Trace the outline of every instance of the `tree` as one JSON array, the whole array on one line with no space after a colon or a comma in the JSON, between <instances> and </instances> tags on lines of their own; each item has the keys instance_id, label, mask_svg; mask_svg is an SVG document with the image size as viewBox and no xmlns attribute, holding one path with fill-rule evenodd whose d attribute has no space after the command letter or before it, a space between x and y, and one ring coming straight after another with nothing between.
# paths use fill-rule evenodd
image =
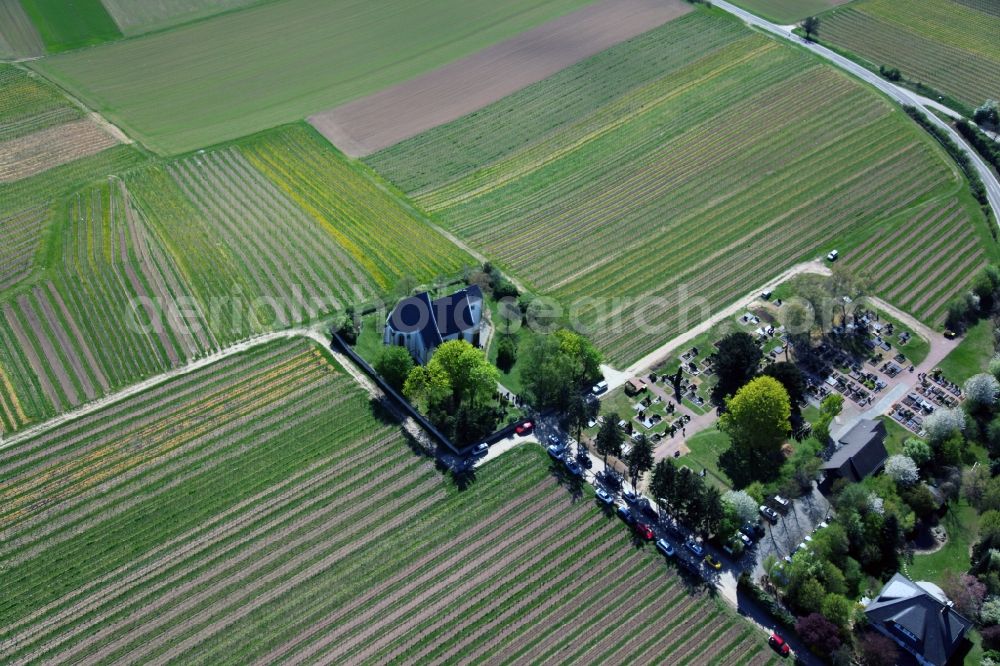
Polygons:
<instances>
[{"instance_id":1,"label":"tree","mask_svg":"<svg viewBox=\"0 0 1000 666\"><path fill-rule=\"evenodd\" d=\"M975 577L966 573L957 575L949 572L944 578L941 585L942 589L951 601L958 612L970 619L978 619L980 608L986 596L986 586Z\"/></svg>"},{"instance_id":2,"label":"tree","mask_svg":"<svg viewBox=\"0 0 1000 666\"><path fill-rule=\"evenodd\" d=\"M628 454L625 461L627 465L633 488L638 489L638 481L641 476L652 468L654 463L652 442L644 435L640 434L634 441Z\"/></svg>"},{"instance_id":3,"label":"tree","mask_svg":"<svg viewBox=\"0 0 1000 666\"><path fill-rule=\"evenodd\" d=\"M988 368L990 373L996 378L1000 381L1000 353L993 355L990 361Z\"/></svg>"},{"instance_id":4,"label":"tree","mask_svg":"<svg viewBox=\"0 0 1000 666\"><path fill-rule=\"evenodd\" d=\"M809 16L803 20L801 26L806 35L807 39L812 39L812 37L818 35L820 24L820 18L815 16Z\"/></svg>"},{"instance_id":5,"label":"tree","mask_svg":"<svg viewBox=\"0 0 1000 666\"><path fill-rule=\"evenodd\" d=\"M919 466L923 465L930 461L932 455L932 451L929 445L924 441L920 439L911 437L905 440L902 448L903 454L909 457Z\"/></svg>"},{"instance_id":6,"label":"tree","mask_svg":"<svg viewBox=\"0 0 1000 666\"><path fill-rule=\"evenodd\" d=\"M414 367L414 363L412 357L406 348L397 346L384 347L373 365L376 372L393 388L398 391L402 390L407 378Z\"/></svg>"},{"instance_id":7,"label":"tree","mask_svg":"<svg viewBox=\"0 0 1000 666\"><path fill-rule=\"evenodd\" d=\"M662 510L669 511L672 507L670 503L670 499L673 495L677 474L677 469L672 460L668 458L658 461L654 467L652 476L649 488L655 500Z\"/></svg>"},{"instance_id":8,"label":"tree","mask_svg":"<svg viewBox=\"0 0 1000 666\"><path fill-rule=\"evenodd\" d=\"M783 361L772 364L765 368L762 374L772 377L778 380L788 393L793 413L798 413L800 404L804 401L806 394L806 381L804 376L797 364Z\"/></svg>"},{"instance_id":9,"label":"tree","mask_svg":"<svg viewBox=\"0 0 1000 666\"><path fill-rule=\"evenodd\" d=\"M922 422L932 444L940 444L949 438L964 431L966 423L965 415L959 408L938 408Z\"/></svg>"},{"instance_id":10,"label":"tree","mask_svg":"<svg viewBox=\"0 0 1000 666\"><path fill-rule=\"evenodd\" d=\"M759 504L748 493L743 490L736 491L730 490L722 495L723 502L732 508L739 520L740 524L744 523L748 521L752 522L756 520Z\"/></svg>"},{"instance_id":11,"label":"tree","mask_svg":"<svg viewBox=\"0 0 1000 666\"><path fill-rule=\"evenodd\" d=\"M694 477L698 488L695 494L695 514L690 518L691 526L706 535L718 534L720 527L725 516L725 511L722 501L720 492L716 487L706 485L700 477Z\"/></svg>"},{"instance_id":12,"label":"tree","mask_svg":"<svg viewBox=\"0 0 1000 666\"><path fill-rule=\"evenodd\" d=\"M517 346L512 337L504 335L499 339L496 364L499 369L504 372L509 372L516 362L517 358Z\"/></svg>"},{"instance_id":13,"label":"tree","mask_svg":"<svg viewBox=\"0 0 1000 666\"><path fill-rule=\"evenodd\" d=\"M713 398L720 403L728 396L732 395L755 376L762 356L761 351L752 337L747 332L736 332L725 336L718 342L714 365L718 381L713 393Z\"/></svg>"},{"instance_id":14,"label":"tree","mask_svg":"<svg viewBox=\"0 0 1000 666\"><path fill-rule=\"evenodd\" d=\"M436 426L463 444L488 434L496 423L497 411L492 405L496 394L499 372L484 356L483 352L464 340L447 341L439 346L425 366L417 366L412 369L403 386L403 394L422 410ZM457 422L462 425L456 430ZM462 437L456 436L460 430Z\"/></svg>"},{"instance_id":15,"label":"tree","mask_svg":"<svg viewBox=\"0 0 1000 666\"><path fill-rule=\"evenodd\" d=\"M521 378L524 389L533 407L540 410L549 409L565 411L571 397L600 380L601 376L600 366L601 358L600 354L587 339L571 331L560 330L550 335L537 335L532 337L522 352L521 365Z\"/></svg>"},{"instance_id":16,"label":"tree","mask_svg":"<svg viewBox=\"0 0 1000 666\"><path fill-rule=\"evenodd\" d=\"M904 455L894 455L889 457L885 464L885 474L899 485L908 486L915 484L919 478L919 473L915 462L910 458Z\"/></svg>"},{"instance_id":17,"label":"tree","mask_svg":"<svg viewBox=\"0 0 1000 666\"><path fill-rule=\"evenodd\" d=\"M850 629L852 623L856 605L851 601L841 594L831 592L825 595L821 604L820 610L823 616L845 631Z\"/></svg>"},{"instance_id":18,"label":"tree","mask_svg":"<svg viewBox=\"0 0 1000 666\"><path fill-rule=\"evenodd\" d=\"M606 416L604 422L601 426L596 438L596 449L599 454L603 456L606 469L609 457L620 457L622 452L622 446L624 439L624 435L618 425L619 417L616 413L611 413Z\"/></svg>"},{"instance_id":19,"label":"tree","mask_svg":"<svg viewBox=\"0 0 1000 666\"><path fill-rule=\"evenodd\" d=\"M848 304L861 298L867 291L866 280L854 273L844 264L837 263L832 268L830 277L826 282L826 288L831 297L840 304L842 317L841 324L846 326L848 313L847 308Z\"/></svg>"},{"instance_id":20,"label":"tree","mask_svg":"<svg viewBox=\"0 0 1000 666\"><path fill-rule=\"evenodd\" d=\"M991 99L975 109L973 119L977 124L981 125L996 126L1000 125L1000 112L997 101Z\"/></svg>"},{"instance_id":21,"label":"tree","mask_svg":"<svg viewBox=\"0 0 1000 666\"><path fill-rule=\"evenodd\" d=\"M1000 394L1000 382L992 374L982 373L971 376L964 384L963 391L966 397L966 403L972 412L980 410L987 412L991 412Z\"/></svg>"},{"instance_id":22,"label":"tree","mask_svg":"<svg viewBox=\"0 0 1000 666\"><path fill-rule=\"evenodd\" d=\"M864 634L860 641L860 649L863 665L868 666L895 666L899 656L897 645L890 638L870 630Z\"/></svg>"},{"instance_id":23,"label":"tree","mask_svg":"<svg viewBox=\"0 0 1000 666\"><path fill-rule=\"evenodd\" d=\"M900 488L900 497L910 508L918 518L923 519L931 517L938 510L938 502L930 488L926 484L922 483L906 487Z\"/></svg>"},{"instance_id":24,"label":"tree","mask_svg":"<svg viewBox=\"0 0 1000 666\"><path fill-rule=\"evenodd\" d=\"M983 603L980 610L980 620L985 625L989 625L1000 624L1000 597L996 596L989 596Z\"/></svg>"},{"instance_id":25,"label":"tree","mask_svg":"<svg viewBox=\"0 0 1000 666\"><path fill-rule=\"evenodd\" d=\"M762 376L751 381L726 402L726 411L720 419L720 428L729 435L732 441L731 448L732 463L744 465L750 479L761 478L769 468L773 471L778 469L777 460L781 454L781 448L789 433L790 403L787 391L778 381L771 377Z\"/></svg>"},{"instance_id":26,"label":"tree","mask_svg":"<svg viewBox=\"0 0 1000 666\"><path fill-rule=\"evenodd\" d=\"M973 506L982 512L981 503L991 480L990 470L985 465L978 465L964 470L962 474L962 496Z\"/></svg>"},{"instance_id":27,"label":"tree","mask_svg":"<svg viewBox=\"0 0 1000 666\"><path fill-rule=\"evenodd\" d=\"M844 398L840 393L830 393L821 403L820 410L820 414L813 426L813 433L816 439L824 446L828 444L830 437L829 428L834 419L842 410Z\"/></svg>"},{"instance_id":28,"label":"tree","mask_svg":"<svg viewBox=\"0 0 1000 666\"><path fill-rule=\"evenodd\" d=\"M802 640L818 654L830 654L839 648L841 644L838 627L822 615L818 613L812 613L804 617L799 618L795 626L795 630Z\"/></svg>"}]
</instances>

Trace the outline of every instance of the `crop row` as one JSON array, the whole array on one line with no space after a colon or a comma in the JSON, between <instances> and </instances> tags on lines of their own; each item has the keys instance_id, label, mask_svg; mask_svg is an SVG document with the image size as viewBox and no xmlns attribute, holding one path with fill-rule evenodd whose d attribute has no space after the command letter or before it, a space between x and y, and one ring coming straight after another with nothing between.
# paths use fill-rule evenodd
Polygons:
<instances>
[{"instance_id":1,"label":"crop row","mask_svg":"<svg viewBox=\"0 0 1000 666\"><path fill-rule=\"evenodd\" d=\"M920 134L892 114L888 106L834 71L819 67L793 51L776 50L765 40L752 36L735 41L668 75L635 89L528 146L417 197L420 204L433 210L438 220L530 284L570 305L582 298L604 299L604 308L591 314L595 337L612 360L627 363L684 326L682 301L703 298L711 310L727 304L749 288L738 272L759 274L761 282L818 251L830 238L859 229L863 221L891 217L928 194L956 187L955 176ZM656 333L639 331L638 313Z\"/></svg>"},{"instance_id":2,"label":"crop row","mask_svg":"<svg viewBox=\"0 0 1000 666\"><path fill-rule=\"evenodd\" d=\"M17 138L36 131L82 117L82 112L66 100L56 89L37 76L29 73L14 65L0 64L0 142Z\"/></svg>"},{"instance_id":3,"label":"crop row","mask_svg":"<svg viewBox=\"0 0 1000 666\"><path fill-rule=\"evenodd\" d=\"M738 23L723 18L694 13L667 23L643 35L600 53L466 117L438 127L365 158L366 162L409 194L441 189L444 185L536 142L541 137L577 122L630 91L715 54L742 34Z\"/></svg>"},{"instance_id":4,"label":"crop row","mask_svg":"<svg viewBox=\"0 0 1000 666\"><path fill-rule=\"evenodd\" d=\"M950 95L971 106L978 106L987 98L1000 96L1000 56L992 57L969 51L947 41L936 41L933 36L909 30L902 24L873 16L859 9L844 8L823 17L823 38L860 55L875 64L899 68L906 79L921 82ZM1000 23L1000 19L994 19L994 23Z\"/></svg>"},{"instance_id":5,"label":"crop row","mask_svg":"<svg viewBox=\"0 0 1000 666\"><path fill-rule=\"evenodd\" d=\"M48 206L40 205L0 218L0 236L5 240L0 247L0 291L7 289L25 276L33 267L35 253L38 249L40 237L45 225L49 221L50 211Z\"/></svg>"},{"instance_id":6,"label":"crop row","mask_svg":"<svg viewBox=\"0 0 1000 666\"><path fill-rule=\"evenodd\" d=\"M877 293L923 320L933 324L941 324L946 304L970 283L987 258L966 209L953 198L936 201L898 220L898 226L886 233L875 234L849 257L848 265L855 271L869 275Z\"/></svg>"}]
</instances>

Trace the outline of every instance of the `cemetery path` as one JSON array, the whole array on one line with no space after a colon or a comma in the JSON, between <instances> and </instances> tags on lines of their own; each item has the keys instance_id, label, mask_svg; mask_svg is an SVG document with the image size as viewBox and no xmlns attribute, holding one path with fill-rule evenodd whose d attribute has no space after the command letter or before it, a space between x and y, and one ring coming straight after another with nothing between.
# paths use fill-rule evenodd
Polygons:
<instances>
[{"instance_id":1,"label":"cemetery path","mask_svg":"<svg viewBox=\"0 0 1000 666\"><path fill-rule=\"evenodd\" d=\"M695 327L675 337L622 371L614 371L606 366L602 367L609 386L609 391L621 386L630 378L647 374L653 368L667 359L676 349L709 330L719 322L748 308L749 304L756 300L761 292L774 289L778 285L797 275L808 274L830 275L830 270L820 259L795 265L766 284L744 296Z\"/></svg>"}]
</instances>

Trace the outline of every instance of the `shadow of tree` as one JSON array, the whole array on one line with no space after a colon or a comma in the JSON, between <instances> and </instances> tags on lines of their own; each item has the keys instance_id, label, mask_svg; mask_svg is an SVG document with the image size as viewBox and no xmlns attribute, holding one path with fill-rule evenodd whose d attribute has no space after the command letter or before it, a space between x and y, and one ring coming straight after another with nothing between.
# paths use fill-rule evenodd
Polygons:
<instances>
[{"instance_id":1,"label":"shadow of tree","mask_svg":"<svg viewBox=\"0 0 1000 666\"><path fill-rule=\"evenodd\" d=\"M562 487L566 489L574 503L580 500L583 496L583 480L579 477L569 472L561 462L553 460L549 465L549 473L557 482Z\"/></svg>"}]
</instances>

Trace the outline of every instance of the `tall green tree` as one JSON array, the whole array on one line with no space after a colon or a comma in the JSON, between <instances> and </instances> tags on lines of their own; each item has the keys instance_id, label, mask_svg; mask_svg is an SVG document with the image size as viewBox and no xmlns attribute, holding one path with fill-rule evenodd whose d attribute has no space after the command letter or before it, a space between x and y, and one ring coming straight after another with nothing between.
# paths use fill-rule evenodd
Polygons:
<instances>
[{"instance_id":1,"label":"tall green tree","mask_svg":"<svg viewBox=\"0 0 1000 666\"><path fill-rule=\"evenodd\" d=\"M809 16L803 20L801 26L808 39L812 39L813 37L818 36L820 25L820 18L816 16Z\"/></svg>"},{"instance_id":2,"label":"tall green tree","mask_svg":"<svg viewBox=\"0 0 1000 666\"><path fill-rule=\"evenodd\" d=\"M677 467L670 458L659 460L654 467L650 487L650 491L661 510L668 513L673 510L672 499L677 476Z\"/></svg>"},{"instance_id":3,"label":"tall green tree","mask_svg":"<svg viewBox=\"0 0 1000 666\"><path fill-rule=\"evenodd\" d=\"M601 355L586 338L568 330L560 330L550 335L537 335L531 338L521 357L521 380L529 400L536 409L552 409L565 412L572 396L580 393L601 379L600 367Z\"/></svg>"},{"instance_id":4,"label":"tall green tree","mask_svg":"<svg viewBox=\"0 0 1000 666\"><path fill-rule=\"evenodd\" d=\"M374 365L376 372L393 388L398 391L402 389L410 373L414 367L414 362L409 352L406 348L398 346L386 346L381 352Z\"/></svg>"},{"instance_id":5,"label":"tall green tree","mask_svg":"<svg viewBox=\"0 0 1000 666\"><path fill-rule=\"evenodd\" d=\"M722 402L728 396L732 395L755 376L762 356L762 352L751 335L745 332L739 331L725 336L718 342L714 365L718 381L713 391L713 398L718 402Z\"/></svg>"},{"instance_id":6,"label":"tall green tree","mask_svg":"<svg viewBox=\"0 0 1000 666\"><path fill-rule=\"evenodd\" d=\"M624 434L618 425L619 417L615 412L607 415L596 437L596 447L597 451L603 458L605 465L607 469L609 457L620 457L622 453L622 446L624 439Z\"/></svg>"},{"instance_id":7,"label":"tall green tree","mask_svg":"<svg viewBox=\"0 0 1000 666\"><path fill-rule=\"evenodd\" d=\"M485 357L482 351L462 339L441 344L426 365L413 367L403 386L403 394L414 404L425 413L436 426L463 444L490 433L496 423L497 413L494 407L499 372Z\"/></svg>"},{"instance_id":8,"label":"tall green tree","mask_svg":"<svg viewBox=\"0 0 1000 666\"><path fill-rule=\"evenodd\" d=\"M652 468L654 463L652 442L644 435L640 434L638 438L634 441L625 461L627 465L632 484L634 488L638 489L638 481L641 476Z\"/></svg>"},{"instance_id":9,"label":"tall green tree","mask_svg":"<svg viewBox=\"0 0 1000 666\"><path fill-rule=\"evenodd\" d=\"M790 403L788 394L780 382L771 377L763 376L751 381L726 402L726 411L720 419L720 428L730 436L732 442L730 451L734 459L729 462L745 469L748 480L773 478L780 463L780 450L790 431Z\"/></svg>"}]
</instances>

